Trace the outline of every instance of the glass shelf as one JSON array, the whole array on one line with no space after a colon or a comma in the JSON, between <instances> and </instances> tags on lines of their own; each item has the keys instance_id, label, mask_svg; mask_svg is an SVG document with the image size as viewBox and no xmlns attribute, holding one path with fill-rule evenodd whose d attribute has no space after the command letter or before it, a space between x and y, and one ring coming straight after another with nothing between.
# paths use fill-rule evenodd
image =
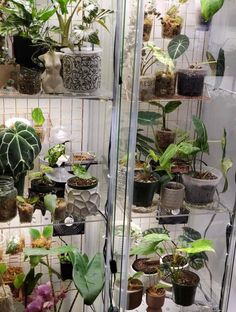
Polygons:
<instances>
[{"instance_id":1,"label":"glass shelf","mask_svg":"<svg viewBox=\"0 0 236 312\"><path fill-rule=\"evenodd\" d=\"M14 92L2 90L0 90L0 98L4 98L29 99L38 99L36 98L43 99L56 99L71 98L80 99L91 100L112 101L113 99L112 92L105 90L102 89L92 94L80 94L74 93L54 94L46 94L41 92L41 93L31 95L27 94L22 94L18 92Z\"/></svg>"}]
</instances>

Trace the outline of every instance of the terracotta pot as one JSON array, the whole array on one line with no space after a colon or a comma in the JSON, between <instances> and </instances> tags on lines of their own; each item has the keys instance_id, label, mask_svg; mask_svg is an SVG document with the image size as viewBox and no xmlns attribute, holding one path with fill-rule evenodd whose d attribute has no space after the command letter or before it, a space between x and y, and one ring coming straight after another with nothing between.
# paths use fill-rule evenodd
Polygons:
<instances>
[{"instance_id":1,"label":"terracotta pot","mask_svg":"<svg viewBox=\"0 0 236 312\"><path fill-rule=\"evenodd\" d=\"M176 182L168 182L161 190L161 207L165 209L167 213L171 213L172 210L177 210L182 208L185 194L185 188L183 184Z\"/></svg>"},{"instance_id":2,"label":"terracotta pot","mask_svg":"<svg viewBox=\"0 0 236 312\"><path fill-rule=\"evenodd\" d=\"M142 101L147 101L153 99L155 95L155 89L156 77L154 76L140 76L140 84L139 95L139 99Z\"/></svg>"},{"instance_id":3,"label":"terracotta pot","mask_svg":"<svg viewBox=\"0 0 236 312\"><path fill-rule=\"evenodd\" d=\"M151 293L150 289L149 287L146 291L146 302L148 306L147 311L148 312L159 312L163 311L161 309L164 304L165 300L165 290L163 290L161 294L155 293Z\"/></svg>"},{"instance_id":4,"label":"terracotta pot","mask_svg":"<svg viewBox=\"0 0 236 312\"><path fill-rule=\"evenodd\" d=\"M155 93L155 95L159 97L172 96L175 94L176 78L176 74L174 73L163 71L158 71L156 74Z\"/></svg>"},{"instance_id":5,"label":"terracotta pot","mask_svg":"<svg viewBox=\"0 0 236 312\"><path fill-rule=\"evenodd\" d=\"M164 129L166 130L157 130L156 133L156 142L161 150L164 151L166 150L169 145L175 142L176 134L176 133L168 129Z\"/></svg>"}]
</instances>

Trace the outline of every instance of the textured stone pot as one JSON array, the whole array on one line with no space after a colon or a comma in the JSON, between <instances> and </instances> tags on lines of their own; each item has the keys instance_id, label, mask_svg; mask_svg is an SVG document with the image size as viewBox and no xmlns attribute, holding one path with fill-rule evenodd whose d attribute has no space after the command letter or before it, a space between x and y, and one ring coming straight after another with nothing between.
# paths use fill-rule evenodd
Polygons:
<instances>
[{"instance_id":1,"label":"textured stone pot","mask_svg":"<svg viewBox=\"0 0 236 312\"><path fill-rule=\"evenodd\" d=\"M206 180L194 178L189 175L184 174L182 177L184 186L185 186L185 200L191 204L200 205L208 204L213 202L214 195L216 191L216 189L222 177L222 172L217 169L209 167L206 167L205 170L210 172L216 176L216 179L208 180Z\"/></svg>"},{"instance_id":2,"label":"textured stone pot","mask_svg":"<svg viewBox=\"0 0 236 312\"><path fill-rule=\"evenodd\" d=\"M161 207L165 209L167 213L171 213L172 210L177 210L182 208L185 194L185 188L183 184L176 182L168 182L161 190Z\"/></svg>"},{"instance_id":3,"label":"textured stone pot","mask_svg":"<svg viewBox=\"0 0 236 312\"><path fill-rule=\"evenodd\" d=\"M153 97L154 99L155 89L156 77L154 76L140 76L140 82L139 97L141 101L147 101L152 99Z\"/></svg>"},{"instance_id":4,"label":"textured stone pot","mask_svg":"<svg viewBox=\"0 0 236 312\"><path fill-rule=\"evenodd\" d=\"M62 59L63 69L63 78L64 86L68 91L78 93L87 93L89 94L96 91L100 88L101 84L101 56L102 50L99 48L94 48L94 50L90 50L72 51L68 49L62 49L64 55Z\"/></svg>"}]
</instances>

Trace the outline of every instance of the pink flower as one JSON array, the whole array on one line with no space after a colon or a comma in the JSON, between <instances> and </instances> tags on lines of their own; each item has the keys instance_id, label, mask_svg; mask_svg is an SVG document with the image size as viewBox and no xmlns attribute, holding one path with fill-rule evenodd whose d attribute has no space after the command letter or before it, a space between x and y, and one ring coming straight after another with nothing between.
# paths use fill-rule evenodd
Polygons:
<instances>
[{"instance_id":1,"label":"pink flower","mask_svg":"<svg viewBox=\"0 0 236 312\"><path fill-rule=\"evenodd\" d=\"M28 304L26 310L24 311L29 312L41 312L42 310L43 305L43 301L42 297L38 296L36 297Z\"/></svg>"}]
</instances>

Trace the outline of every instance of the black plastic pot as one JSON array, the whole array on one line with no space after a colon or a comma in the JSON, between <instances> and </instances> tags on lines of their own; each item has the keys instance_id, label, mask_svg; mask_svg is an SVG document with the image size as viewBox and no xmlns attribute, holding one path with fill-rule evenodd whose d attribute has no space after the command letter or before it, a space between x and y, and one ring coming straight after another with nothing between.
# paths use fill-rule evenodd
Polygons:
<instances>
[{"instance_id":1,"label":"black plastic pot","mask_svg":"<svg viewBox=\"0 0 236 312\"><path fill-rule=\"evenodd\" d=\"M133 200L133 205L135 205L139 207L147 207L151 206L153 199L154 194L157 189L158 183L158 181L150 182L151 183L144 182L140 182L134 181Z\"/></svg>"},{"instance_id":2,"label":"black plastic pot","mask_svg":"<svg viewBox=\"0 0 236 312\"><path fill-rule=\"evenodd\" d=\"M60 265L61 277L63 281L70 279L68 280L72 280L72 273L73 267L71 262L67 261L65 262L60 262Z\"/></svg>"},{"instance_id":3,"label":"black plastic pot","mask_svg":"<svg viewBox=\"0 0 236 312\"><path fill-rule=\"evenodd\" d=\"M200 280L199 276L191 271L183 270L182 273L183 275L187 274L189 278L190 276L195 280L193 284L191 285L183 285L177 282L172 281L173 285L173 298L175 303L182 306L189 306L193 304L194 304L196 291Z\"/></svg>"},{"instance_id":4,"label":"black plastic pot","mask_svg":"<svg viewBox=\"0 0 236 312\"><path fill-rule=\"evenodd\" d=\"M42 66L44 65L40 66L40 61L38 60L38 56L42 54L46 53L47 49L44 47L40 45L36 45L32 43L32 41L28 38L24 38L20 36L14 36L13 45L13 50L14 56L16 60L16 63L28 68L34 68L38 69L44 67ZM34 58L35 62L32 60ZM37 59L37 63L35 63L36 61Z\"/></svg>"},{"instance_id":5,"label":"black plastic pot","mask_svg":"<svg viewBox=\"0 0 236 312\"><path fill-rule=\"evenodd\" d=\"M206 70L204 69L193 69L189 68L191 69L183 69L178 71L177 86L177 91L179 95L192 97L193 96L201 96L203 92L204 83L204 79L206 74Z\"/></svg>"},{"instance_id":6,"label":"black plastic pot","mask_svg":"<svg viewBox=\"0 0 236 312\"><path fill-rule=\"evenodd\" d=\"M42 184L39 183L40 179L34 179L32 180L31 181L31 190L36 193L50 193L54 191L55 185L56 183L55 182L51 182L51 183L52 184L48 185L42 183Z\"/></svg>"}]
</instances>

